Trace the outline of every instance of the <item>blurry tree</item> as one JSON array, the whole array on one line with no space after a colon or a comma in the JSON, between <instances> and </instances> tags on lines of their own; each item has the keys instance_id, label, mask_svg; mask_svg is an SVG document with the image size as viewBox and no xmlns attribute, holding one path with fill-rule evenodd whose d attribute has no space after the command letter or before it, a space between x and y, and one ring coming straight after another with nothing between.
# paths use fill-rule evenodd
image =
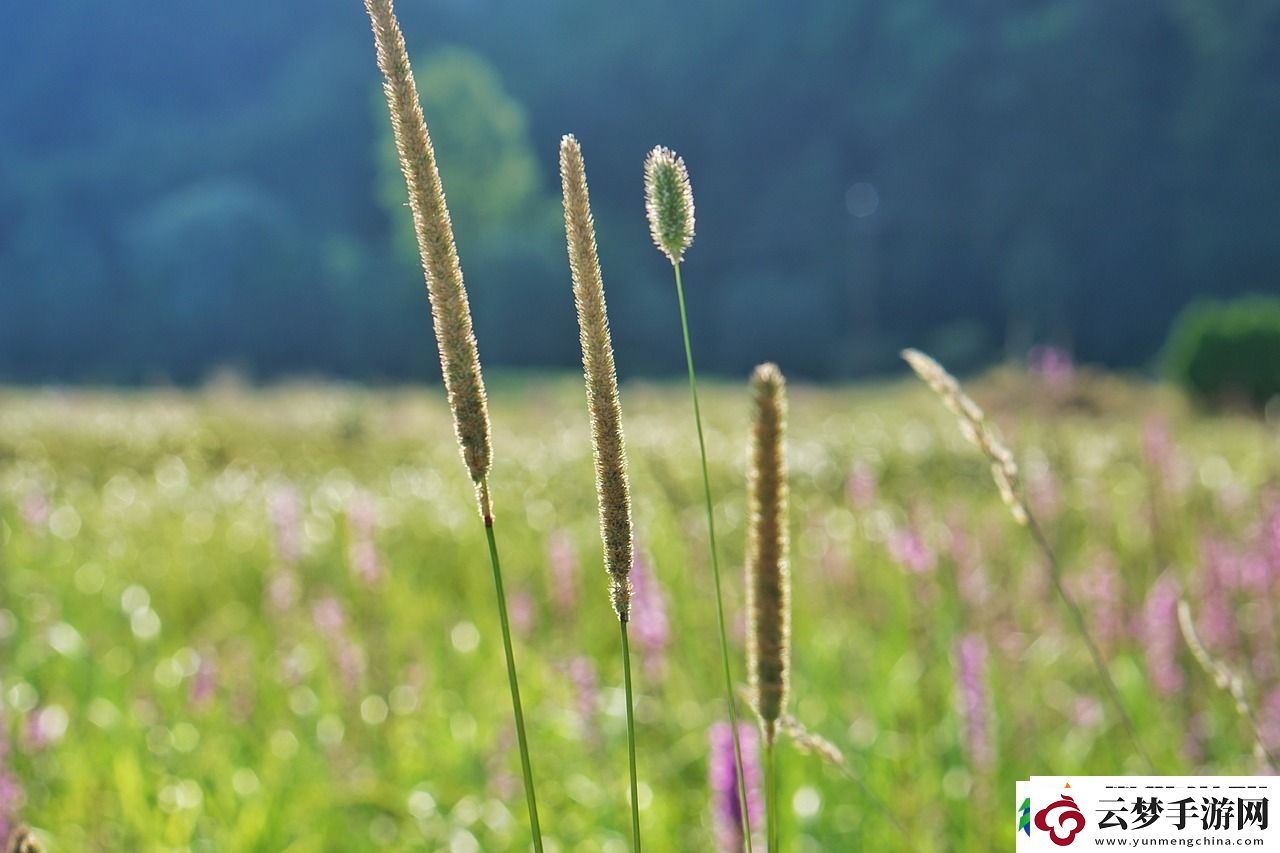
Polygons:
<instances>
[{"instance_id":1,"label":"blurry tree","mask_svg":"<svg viewBox=\"0 0 1280 853\"><path fill-rule=\"evenodd\" d=\"M690 319L706 331L700 361L707 370L741 375L758 358L779 358L791 374L831 378L891 368L903 343L944 347L955 364L977 365L1043 340L1069 344L1080 358L1120 366L1149 365L1178 309L1197 297L1278 291L1280 246L1280 0L1179 0L1150 4L1071 0L955 4L940 0L823 0L793 8L755 5L735 9L665 0L630 7L576 0L400 3L405 30L425 48L414 56L488 365L574 366L578 356L558 200L556 140L573 131L585 146L620 368L625 376L681 370L668 275L646 240L639 165L652 144L671 144L689 161L698 205L698 237L688 257ZM306 371L385 379L425 377L435 370L426 304L362 10L349 0L94 5L0 3L0 380L198 378L228 361L261 376Z\"/></svg>"},{"instance_id":2,"label":"blurry tree","mask_svg":"<svg viewBox=\"0 0 1280 853\"><path fill-rule=\"evenodd\" d=\"M505 90L495 67L473 51L448 45L422 55L414 70L437 157L485 357L526 365L570 364L576 344L571 291L568 286L562 215L558 196L550 193L531 139L525 109ZM418 249L385 106L378 102L376 109L383 115L379 144L379 195L391 225L397 255L405 269L419 270Z\"/></svg>"}]
</instances>

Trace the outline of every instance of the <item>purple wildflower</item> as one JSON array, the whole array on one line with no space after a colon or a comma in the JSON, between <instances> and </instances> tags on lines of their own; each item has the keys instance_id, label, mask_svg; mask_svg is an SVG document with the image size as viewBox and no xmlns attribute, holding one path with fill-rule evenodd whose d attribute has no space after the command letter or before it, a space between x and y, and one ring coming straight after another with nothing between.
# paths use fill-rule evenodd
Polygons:
<instances>
[{"instance_id":1,"label":"purple wildflower","mask_svg":"<svg viewBox=\"0 0 1280 853\"><path fill-rule=\"evenodd\" d=\"M589 658L578 656L569 661L566 668L574 689L575 706L582 732L590 740L599 741L599 732L597 724L597 700L599 689L599 681L596 668Z\"/></svg>"},{"instance_id":2,"label":"purple wildflower","mask_svg":"<svg viewBox=\"0 0 1280 853\"><path fill-rule=\"evenodd\" d=\"M1061 347L1043 345L1032 348L1028 354L1028 366L1032 373L1041 378L1053 389L1062 389L1070 386L1074 378L1075 367L1071 354Z\"/></svg>"},{"instance_id":3,"label":"purple wildflower","mask_svg":"<svg viewBox=\"0 0 1280 853\"><path fill-rule=\"evenodd\" d=\"M1273 583L1280 578L1280 495L1270 491L1263 501L1264 509L1262 522L1256 536L1256 545L1255 554L1267 573L1268 583Z\"/></svg>"},{"instance_id":4,"label":"purple wildflower","mask_svg":"<svg viewBox=\"0 0 1280 853\"><path fill-rule=\"evenodd\" d=\"M26 524L33 529L42 531L46 528L51 511L51 506L47 497L42 491L34 490L27 495L22 501L19 508L19 515Z\"/></svg>"},{"instance_id":5,"label":"purple wildflower","mask_svg":"<svg viewBox=\"0 0 1280 853\"><path fill-rule=\"evenodd\" d=\"M270 607L279 612L284 612L290 610L297 604L301 593L299 580L295 572L288 568L281 568L272 573L268 581L266 593L267 601Z\"/></svg>"},{"instance_id":6,"label":"purple wildflower","mask_svg":"<svg viewBox=\"0 0 1280 853\"><path fill-rule=\"evenodd\" d=\"M992 587L984 569L980 544L969 534L963 519L954 517L947 525L947 552L956 566L958 589L966 603L979 610L985 608L993 594Z\"/></svg>"},{"instance_id":7,"label":"purple wildflower","mask_svg":"<svg viewBox=\"0 0 1280 853\"><path fill-rule=\"evenodd\" d=\"M669 626L664 595L648 564L636 549L630 576L633 586L631 619L629 625L630 636L640 651L642 661L647 677L654 681L659 680L665 670L666 652L669 642Z\"/></svg>"},{"instance_id":8,"label":"purple wildflower","mask_svg":"<svg viewBox=\"0 0 1280 853\"><path fill-rule=\"evenodd\" d=\"M350 501L347 508L347 520L350 540L348 551L349 562L352 572L366 584L374 585L381 581L385 573L384 565L376 542L375 534L377 523L377 513L376 504L372 496L365 492L357 492Z\"/></svg>"},{"instance_id":9,"label":"purple wildflower","mask_svg":"<svg viewBox=\"0 0 1280 853\"><path fill-rule=\"evenodd\" d=\"M506 724L498 732L492 747L485 759L486 773L488 781L487 787L490 794L501 801L508 801L520 795L520 780L511 772L509 762L511 752L515 748L517 740L515 730L511 724Z\"/></svg>"},{"instance_id":10,"label":"purple wildflower","mask_svg":"<svg viewBox=\"0 0 1280 853\"><path fill-rule=\"evenodd\" d=\"M217 685L217 667L211 651L200 655L200 659L188 690L188 704L195 709L206 708L212 701Z\"/></svg>"},{"instance_id":11,"label":"purple wildflower","mask_svg":"<svg viewBox=\"0 0 1280 853\"><path fill-rule=\"evenodd\" d=\"M1268 749L1273 750L1280 748L1280 687L1271 690L1263 700L1261 711L1260 729L1262 738Z\"/></svg>"},{"instance_id":12,"label":"purple wildflower","mask_svg":"<svg viewBox=\"0 0 1280 853\"><path fill-rule=\"evenodd\" d=\"M1184 675L1178 663L1178 652L1181 640L1177 617L1177 605L1179 598L1178 584L1174 578L1167 573L1160 576L1150 588L1143 610L1141 632L1144 643L1146 662L1153 684L1160 693L1167 696L1178 692L1184 685Z\"/></svg>"},{"instance_id":13,"label":"purple wildflower","mask_svg":"<svg viewBox=\"0 0 1280 853\"><path fill-rule=\"evenodd\" d=\"M2 713L0 713L0 839L7 839L17 824L18 813L25 800L25 794L19 778L8 769L8 762L10 747L6 726Z\"/></svg>"},{"instance_id":14,"label":"purple wildflower","mask_svg":"<svg viewBox=\"0 0 1280 853\"><path fill-rule=\"evenodd\" d=\"M1124 609L1124 591L1121 577L1117 569L1114 557L1107 551L1097 557L1091 570L1081 578L1079 584L1074 584L1077 597L1086 605L1099 642L1105 646L1113 644L1122 638L1125 626Z\"/></svg>"},{"instance_id":15,"label":"purple wildflower","mask_svg":"<svg viewBox=\"0 0 1280 853\"><path fill-rule=\"evenodd\" d=\"M1142 443L1144 458L1165 491L1176 494L1184 492L1191 482L1191 469L1179 455L1173 441L1169 421L1163 414L1157 414L1148 419L1143 430Z\"/></svg>"},{"instance_id":16,"label":"purple wildflower","mask_svg":"<svg viewBox=\"0 0 1280 853\"><path fill-rule=\"evenodd\" d=\"M979 770L988 771L994 766L994 748L992 743L990 710L986 684L987 647L985 641L977 634L965 634L956 643L956 676L964 724L964 738L966 750L974 767Z\"/></svg>"},{"instance_id":17,"label":"purple wildflower","mask_svg":"<svg viewBox=\"0 0 1280 853\"><path fill-rule=\"evenodd\" d=\"M551 569L552 581L550 589L551 601L556 611L562 618L566 618L575 611L577 600L577 562L570 538L564 531L558 530L552 533L548 541L548 557Z\"/></svg>"},{"instance_id":18,"label":"purple wildflower","mask_svg":"<svg viewBox=\"0 0 1280 853\"><path fill-rule=\"evenodd\" d=\"M932 571L936 565L936 556L913 527L897 529L890 535L888 546L890 555L897 563L912 573L918 575L926 574Z\"/></svg>"},{"instance_id":19,"label":"purple wildflower","mask_svg":"<svg viewBox=\"0 0 1280 853\"><path fill-rule=\"evenodd\" d=\"M340 602L336 598L326 597L313 604L312 613L313 621L318 630L323 634L333 660L343 684L348 692L354 692L359 686L360 679L365 670L365 658L363 648L346 632L347 620Z\"/></svg>"},{"instance_id":20,"label":"purple wildflower","mask_svg":"<svg viewBox=\"0 0 1280 853\"><path fill-rule=\"evenodd\" d=\"M709 781L717 849L725 853L740 853L744 846L736 764L731 726L725 722L717 722L710 729ZM753 837L763 829L762 774L759 757L759 740L756 728L748 723L739 723L738 736L742 756L748 815Z\"/></svg>"},{"instance_id":21,"label":"purple wildflower","mask_svg":"<svg viewBox=\"0 0 1280 853\"><path fill-rule=\"evenodd\" d=\"M340 602L335 597L326 597L316 602L312 608L313 622L320 631L327 635L331 635L342 631L346 623L346 618Z\"/></svg>"},{"instance_id":22,"label":"purple wildflower","mask_svg":"<svg viewBox=\"0 0 1280 853\"><path fill-rule=\"evenodd\" d=\"M1236 620L1231 600L1232 592L1240 586L1241 577L1239 560L1231 548L1225 543L1215 539L1207 539L1202 546L1202 564L1198 630L1201 636L1210 648L1220 650L1234 648L1237 638Z\"/></svg>"},{"instance_id":23,"label":"purple wildflower","mask_svg":"<svg viewBox=\"0 0 1280 853\"><path fill-rule=\"evenodd\" d=\"M34 710L27 716L25 734L25 744L28 751L37 752L55 745L61 741L67 728L67 713L59 706L54 705Z\"/></svg>"},{"instance_id":24,"label":"purple wildflower","mask_svg":"<svg viewBox=\"0 0 1280 853\"><path fill-rule=\"evenodd\" d=\"M510 618L512 626L517 634L526 637L532 634L536 621L536 605L533 597L526 589L518 589L510 596Z\"/></svg>"},{"instance_id":25,"label":"purple wildflower","mask_svg":"<svg viewBox=\"0 0 1280 853\"><path fill-rule=\"evenodd\" d=\"M870 464L863 461L857 461L851 466L848 476L846 489L850 503L855 509L862 510L870 509L874 504L876 498L877 486L876 472Z\"/></svg>"},{"instance_id":26,"label":"purple wildflower","mask_svg":"<svg viewBox=\"0 0 1280 853\"><path fill-rule=\"evenodd\" d=\"M1094 729L1100 726L1104 719L1102 704L1096 698L1088 696L1079 696L1074 701L1072 718L1076 727L1084 729Z\"/></svg>"},{"instance_id":27,"label":"purple wildflower","mask_svg":"<svg viewBox=\"0 0 1280 853\"><path fill-rule=\"evenodd\" d=\"M273 528L275 552L278 560L285 565L295 565L302 556L302 546L301 525L303 513L303 505L296 488L289 484L281 484L273 488L267 497L267 512Z\"/></svg>"}]
</instances>

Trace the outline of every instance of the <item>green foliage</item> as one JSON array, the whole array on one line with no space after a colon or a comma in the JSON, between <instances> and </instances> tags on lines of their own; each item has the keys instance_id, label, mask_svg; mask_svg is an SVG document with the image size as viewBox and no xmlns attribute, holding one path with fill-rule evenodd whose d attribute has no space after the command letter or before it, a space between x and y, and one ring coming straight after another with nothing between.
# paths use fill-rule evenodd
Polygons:
<instances>
[{"instance_id":1,"label":"green foliage","mask_svg":"<svg viewBox=\"0 0 1280 853\"><path fill-rule=\"evenodd\" d=\"M1280 393L1280 298L1256 296L1228 302L1198 302L1186 308L1174 325L1165 348L1164 359L1169 375L1202 402L1218 404L1242 404L1259 409Z\"/></svg>"}]
</instances>

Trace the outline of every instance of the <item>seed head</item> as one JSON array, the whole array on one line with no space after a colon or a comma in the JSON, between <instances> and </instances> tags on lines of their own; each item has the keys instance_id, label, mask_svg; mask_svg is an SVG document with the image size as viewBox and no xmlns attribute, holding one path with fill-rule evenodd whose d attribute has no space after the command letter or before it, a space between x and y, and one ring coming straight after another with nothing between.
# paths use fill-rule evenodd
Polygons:
<instances>
[{"instance_id":1,"label":"seed head","mask_svg":"<svg viewBox=\"0 0 1280 853\"><path fill-rule=\"evenodd\" d=\"M758 365L751 380L754 399L754 421L749 450L749 532L746 574L748 629L748 665L753 706L761 720L766 742L772 744L787 703L789 683L790 580L788 560L786 459L783 443L786 418L785 380L775 364Z\"/></svg>"},{"instance_id":2,"label":"seed head","mask_svg":"<svg viewBox=\"0 0 1280 853\"><path fill-rule=\"evenodd\" d=\"M15 830L8 840L5 847L6 853L43 853L44 848L30 829L22 825Z\"/></svg>"},{"instance_id":3,"label":"seed head","mask_svg":"<svg viewBox=\"0 0 1280 853\"><path fill-rule=\"evenodd\" d=\"M567 245L578 319L586 390L591 424L598 500L605 569L609 573L612 604L621 622L629 621L632 588L628 577L632 564L633 533L625 446L614 359L583 160L578 141L568 134L561 140L560 159Z\"/></svg>"},{"instance_id":4,"label":"seed head","mask_svg":"<svg viewBox=\"0 0 1280 853\"><path fill-rule=\"evenodd\" d=\"M645 160L645 182L646 210L652 238L657 246L674 264L678 264L691 244L695 233L694 206L690 182L684 160L669 149L658 145L651 151Z\"/></svg>"},{"instance_id":5,"label":"seed head","mask_svg":"<svg viewBox=\"0 0 1280 853\"><path fill-rule=\"evenodd\" d=\"M1241 677L1224 664L1215 659L1205 646L1196 630L1189 605L1186 600L1178 600L1178 618L1180 629L1193 657L1219 689L1229 694L1234 702L1237 713L1250 727L1255 737L1255 753L1269 765L1272 772L1276 772L1276 762L1269 749L1266 739L1263 735L1257 717L1249 703Z\"/></svg>"},{"instance_id":6,"label":"seed head","mask_svg":"<svg viewBox=\"0 0 1280 853\"><path fill-rule=\"evenodd\" d=\"M1027 525L1030 515L1021 494L1018 468L1012 454L1004 444L995 427L988 420L983 411L963 390L957 381L935 360L918 350L908 349L900 353L914 371L939 397L943 403L958 419L962 434L986 456L991 465L992 474L1002 499L1018 524Z\"/></svg>"},{"instance_id":7,"label":"seed head","mask_svg":"<svg viewBox=\"0 0 1280 853\"><path fill-rule=\"evenodd\" d=\"M402 34L394 12L392 0L364 0L373 28L378 64L384 76L384 88L401 167L406 183L440 354L443 377L453 415L456 435L485 517L489 517L488 494L483 485L491 466L490 432L486 396L467 297L454 240L450 216Z\"/></svg>"}]
</instances>

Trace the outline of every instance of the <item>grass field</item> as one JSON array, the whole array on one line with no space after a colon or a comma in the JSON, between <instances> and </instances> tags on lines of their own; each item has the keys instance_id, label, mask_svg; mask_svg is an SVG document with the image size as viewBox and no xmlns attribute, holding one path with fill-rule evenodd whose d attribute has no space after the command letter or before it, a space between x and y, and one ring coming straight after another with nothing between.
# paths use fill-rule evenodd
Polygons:
<instances>
[{"instance_id":1,"label":"grass field","mask_svg":"<svg viewBox=\"0 0 1280 853\"><path fill-rule=\"evenodd\" d=\"M0 785L0 823L29 822L53 851L525 850L528 834L484 537L440 391L297 387L255 392L226 387L195 394L7 391L0 395L0 677L8 745ZM1013 780L1032 774L1140 772L1144 769L1052 591L1038 553L998 499L986 465L927 391L916 385L842 389L792 388L790 427L794 599L792 712L811 731L835 743L874 800L835 768L786 744L781 754L784 843L790 850L1000 850L1011 846ZM1158 772L1260 773L1249 726L1190 658L1173 616L1178 595L1189 598L1208 647L1241 673L1266 737L1280 746L1280 688L1275 619L1280 571L1280 438L1260 420L1194 417L1162 390L1107 381L1058 395L1011 374L976 384L1018 457L1036 507ZM627 850L629 834L625 722L616 632L600 556L585 407L578 382L500 377L493 387L494 494L543 825L550 850ZM649 583L637 606L635 644L641 819L651 850L712 850L716 829L708 778L709 729L724 717L701 485L685 387L632 385L623 388L639 551ZM737 678L745 679L741 637L746 389L711 385L703 399Z\"/></svg>"}]
</instances>

